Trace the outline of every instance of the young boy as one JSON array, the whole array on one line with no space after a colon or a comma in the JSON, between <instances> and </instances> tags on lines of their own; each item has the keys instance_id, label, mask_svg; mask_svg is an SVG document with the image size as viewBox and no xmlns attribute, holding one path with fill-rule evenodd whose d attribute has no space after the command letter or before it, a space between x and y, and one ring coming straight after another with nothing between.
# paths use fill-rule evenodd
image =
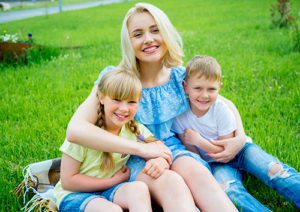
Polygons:
<instances>
[{"instance_id":1,"label":"young boy","mask_svg":"<svg viewBox=\"0 0 300 212\"><path fill-rule=\"evenodd\" d=\"M222 151L223 147L212 144L209 140L216 140L234 137L234 132L236 129L236 124L234 115L225 103L218 99L217 99L221 86L222 88L221 77L221 68L214 58L207 56L195 56L188 64L186 68L186 76L183 82L185 91L189 98L190 107L186 112L175 118L172 128L177 134L181 140L188 149L201 155L202 158L209 162L214 160L204 153L216 153Z\"/></svg>"},{"instance_id":2,"label":"young boy","mask_svg":"<svg viewBox=\"0 0 300 212\"><path fill-rule=\"evenodd\" d=\"M266 184L277 191L289 201L292 201L300 209L300 174L294 169L285 164L281 163L278 159L266 153L257 145L251 142L251 138L248 137L248 141L240 151L231 161L226 164L217 162L207 155L210 153L216 153L222 151L224 147L215 145L209 141L214 140L220 140L233 137L236 129L236 122L233 114L226 104L217 97L222 86L221 79L221 70L220 66L214 58L207 56L196 56L187 64L186 71L186 75L183 84L185 92L188 96L190 106L188 110L174 119L172 127L172 130L176 132L183 144L190 150L197 153L210 164L213 173L219 183L225 185L224 189L232 201L237 202L239 208L243 206L243 211L269 211L263 206L253 197L246 191L242 184L241 178L236 173L236 169L244 171L254 175L260 179Z\"/></svg>"}]
</instances>

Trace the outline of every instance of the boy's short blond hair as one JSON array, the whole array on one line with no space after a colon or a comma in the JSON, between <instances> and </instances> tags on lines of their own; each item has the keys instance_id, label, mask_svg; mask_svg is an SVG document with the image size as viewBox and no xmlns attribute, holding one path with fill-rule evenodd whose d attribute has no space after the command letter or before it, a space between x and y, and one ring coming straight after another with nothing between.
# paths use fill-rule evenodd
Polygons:
<instances>
[{"instance_id":1,"label":"boy's short blond hair","mask_svg":"<svg viewBox=\"0 0 300 212\"><path fill-rule=\"evenodd\" d=\"M205 79L212 81L216 81L220 82L221 80L221 68L215 58L209 56L203 55L198 55L189 61L186 67L186 73L185 80L188 81L188 79L192 76L198 75L197 76L198 78L205 77Z\"/></svg>"}]
</instances>

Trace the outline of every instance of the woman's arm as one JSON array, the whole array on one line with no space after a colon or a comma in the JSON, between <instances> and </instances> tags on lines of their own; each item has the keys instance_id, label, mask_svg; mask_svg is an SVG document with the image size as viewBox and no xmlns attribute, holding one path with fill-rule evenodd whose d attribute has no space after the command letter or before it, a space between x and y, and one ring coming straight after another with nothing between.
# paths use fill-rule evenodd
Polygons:
<instances>
[{"instance_id":1,"label":"woman's arm","mask_svg":"<svg viewBox=\"0 0 300 212\"><path fill-rule=\"evenodd\" d=\"M217 153L208 153L208 155L214 159L219 162L227 163L228 162L235 157L237 153L241 150L245 143L246 139L242 122L240 115L237 109L233 103L227 99L222 96L219 95L218 98L225 102L226 104L231 110L234 114L236 120L236 124L237 128L235 132L235 137L222 140L214 141L212 141L213 144L224 147L224 151Z\"/></svg>"},{"instance_id":2,"label":"woman's arm","mask_svg":"<svg viewBox=\"0 0 300 212\"><path fill-rule=\"evenodd\" d=\"M130 170L128 167L124 167L120 170L111 178L99 178L78 174L78 171L80 167L81 163L64 153L62 157L61 170L61 181L63 189L76 192L90 192L94 191L105 190L115 185L128 180L130 176Z\"/></svg>"},{"instance_id":3,"label":"woman's arm","mask_svg":"<svg viewBox=\"0 0 300 212\"><path fill-rule=\"evenodd\" d=\"M170 161L171 155L171 151L160 141L155 142L147 144L143 144L138 142L131 142L133 141L112 134L94 125L96 124L97 118L97 114L98 100L96 96L97 86L95 86L92 91L88 97L80 106L74 114L69 123L67 130L67 140L70 142L76 143L83 146L100 151L122 153L130 154L134 155L138 155L145 158L150 158L163 157Z\"/></svg>"}]
</instances>

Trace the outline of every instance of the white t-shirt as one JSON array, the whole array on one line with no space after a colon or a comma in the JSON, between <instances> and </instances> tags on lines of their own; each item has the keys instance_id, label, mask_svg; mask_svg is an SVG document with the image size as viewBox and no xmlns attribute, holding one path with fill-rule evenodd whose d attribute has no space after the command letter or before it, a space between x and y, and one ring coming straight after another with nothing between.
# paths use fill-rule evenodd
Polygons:
<instances>
[{"instance_id":1,"label":"white t-shirt","mask_svg":"<svg viewBox=\"0 0 300 212\"><path fill-rule=\"evenodd\" d=\"M182 134L186 128L194 129L198 131L202 137L208 140L218 140L219 136L223 136L231 133L236 130L236 121L233 113L223 101L217 99L213 105L209 108L208 112L199 118L192 112L190 107L182 114L176 117L173 122L172 130L178 134Z\"/></svg>"},{"instance_id":2,"label":"white t-shirt","mask_svg":"<svg viewBox=\"0 0 300 212\"><path fill-rule=\"evenodd\" d=\"M172 125L172 130L178 134L182 134L186 128L189 128L198 131L202 137L209 141L210 140L218 140L219 136L224 136L229 134L236 130L236 121L233 113L223 101L217 99L213 105L209 108L208 112L199 118L192 112L190 106L187 111L180 115L175 118ZM206 156L204 151L198 148L201 155L206 161L211 161L210 157Z\"/></svg>"}]
</instances>

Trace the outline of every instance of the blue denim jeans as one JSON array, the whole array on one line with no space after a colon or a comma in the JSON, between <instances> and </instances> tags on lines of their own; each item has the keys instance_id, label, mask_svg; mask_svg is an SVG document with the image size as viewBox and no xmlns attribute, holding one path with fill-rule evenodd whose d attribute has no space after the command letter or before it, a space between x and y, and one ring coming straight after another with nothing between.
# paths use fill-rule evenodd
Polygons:
<instances>
[{"instance_id":1,"label":"blue denim jeans","mask_svg":"<svg viewBox=\"0 0 300 212\"><path fill-rule=\"evenodd\" d=\"M238 208L244 212L251 211L270 211L246 191L242 183L242 177L239 170L249 173L257 177L270 187L275 190L286 199L293 202L297 208L300 208L300 174L294 169L285 164L281 163L278 159L265 152L257 145L253 143L246 143L245 145L232 161L226 164L214 162L210 163L213 174L218 182L224 185L224 190L232 201L237 204ZM282 168L280 171L270 176L268 176L271 167L276 164L280 164Z\"/></svg>"}]
</instances>

